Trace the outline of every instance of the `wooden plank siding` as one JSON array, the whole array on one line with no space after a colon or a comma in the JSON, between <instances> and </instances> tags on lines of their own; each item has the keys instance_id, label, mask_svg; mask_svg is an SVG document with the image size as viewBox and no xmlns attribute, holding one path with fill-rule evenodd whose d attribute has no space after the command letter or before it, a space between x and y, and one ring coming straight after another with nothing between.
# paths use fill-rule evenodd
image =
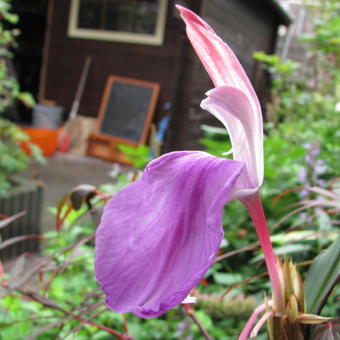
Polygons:
<instances>
[{"instance_id":1,"label":"wooden plank siding","mask_svg":"<svg viewBox=\"0 0 340 340\"><path fill-rule=\"evenodd\" d=\"M164 42L163 46L152 46L83 39L69 38L67 32L70 4L70 0L54 0L53 17L50 29L50 40L47 53L46 79L41 86L44 90L44 99L54 100L68 111L71 107L86 56L92 55L93 61L85 88L82 101L80 105L79 114L96 117L106 81L109 75L116 75L161 83L161 91L156 118L157 120L161 117L163 104L173 100L178 78L179 62L183 45L183 38L178 33L178 18L174 17L174 1L169 1Z\"/></svg>"}]
</instances>

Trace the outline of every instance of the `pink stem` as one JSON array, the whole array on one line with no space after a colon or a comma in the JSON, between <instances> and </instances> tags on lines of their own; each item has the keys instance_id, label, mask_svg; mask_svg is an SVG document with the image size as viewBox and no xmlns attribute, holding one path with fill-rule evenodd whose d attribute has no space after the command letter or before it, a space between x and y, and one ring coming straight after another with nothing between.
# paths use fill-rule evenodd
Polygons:
<instances>
[{"instance_id":1,"label":"pink stem","mask_svg":"<svg viewBox=\"0 0 340 340\"><path fill-rule=\"evenodd\" d=\"M239 337L238 340L247 340L250 333L256 320L258 315L264 311L266 307L265 304L262 304L254 310L252 314L248 320Z\"/></svg>"},{"instance_id":2,"label":"pink stem","mask_svg":"<svg viewBox=\"0 0 340 340\"><path fill-rule=\"evenodd\" d=\"M251 195L245 197L241 199L241 201L247 209L254 224L259 241L263 251L265 261L269 275L272 284L273 296L273 304L276 309L280 312L284 311L284 305L283 298L277 265L275 256L270 239L270 236L266 221L265 215L263 209L260 197L258 190L257 192Z\"/></svg>"},{"instance_id":3,"label":"pink stem","mask_svg":"<svg viewBox=\"0 0 340 340\"><path fill-rule=\"evenodd\" d=\"M255 338L257 335L259 331L265 323L273 314L273 312L271 311L269 311L265 313L260 319L253 329L250 335L251 338Z\"/></svg>"}]
</instances>

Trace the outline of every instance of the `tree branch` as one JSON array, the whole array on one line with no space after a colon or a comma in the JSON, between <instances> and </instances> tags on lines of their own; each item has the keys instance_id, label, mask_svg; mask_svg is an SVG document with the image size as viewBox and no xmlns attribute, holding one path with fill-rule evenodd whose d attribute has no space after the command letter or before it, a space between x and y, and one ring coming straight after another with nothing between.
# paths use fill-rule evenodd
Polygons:
<instances>
[{"instance_id":1,"label":"tree branch","mask_svg":"<svg viewBox=\"0 0 340 340\"><path fill-rule=\"evenodd\" d=\"M25 296L26 296L39 303L49 308L60 311L71 318L77 319L79 321L93 326L104 331L113 335L117 338L121 340L136 340L129 336L127 337L119 332L108 327L101 325L82 317L79 315L75 315L71 312L56 304L52 301L41 296L33 292L24 292L20 290L18 290L18 292ZM60 322L57 322L53 324L53 326L49 325L50 327L54 327L62 323L62 319Z\"/></svg>"}]
</instances>

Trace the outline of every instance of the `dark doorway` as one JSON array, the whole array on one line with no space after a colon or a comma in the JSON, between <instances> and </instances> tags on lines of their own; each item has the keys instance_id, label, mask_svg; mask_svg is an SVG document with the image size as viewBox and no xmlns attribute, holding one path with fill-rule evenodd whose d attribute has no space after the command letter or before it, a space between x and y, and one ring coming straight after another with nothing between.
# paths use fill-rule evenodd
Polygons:
<instances>
[{"instance_id":1,"label":"dark doorway","mask_svg":"<svg viewBox=\"0 0 340 340\"><path fill-rule=\"evenodd\" d=\"M12 3L13 12L19 15L19 21L16 27L20 30L20 34L17 39L18 46L14 51L14 57L13 61L16 74L20 87L21 91L25 91L30 92L37 100L39 87L40 72L42 60L45 32L47 14L48 0L13 0ZM18 118L21 123L31 123L32 110L19 103L18 106Z\"/></svg>"}]
</instances>

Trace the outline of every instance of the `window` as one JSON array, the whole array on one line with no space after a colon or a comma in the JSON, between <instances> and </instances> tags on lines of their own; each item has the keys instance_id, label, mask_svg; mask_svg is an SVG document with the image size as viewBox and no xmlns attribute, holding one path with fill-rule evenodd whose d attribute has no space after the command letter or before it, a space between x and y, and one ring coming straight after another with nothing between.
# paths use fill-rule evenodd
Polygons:
<instances>
[{"instance_id":1,"label":"window","mask_svg":"<svg viewBox=\"0 0 340 340\"><path fill-rule=\"evenodd\" d=\"M164 30L166 18L167 0L72 0L69 20L68 35L71 37L78 38L115 41L132 43L155 45L161 45L163 41Z\"/></svg>"}]
</instances>

